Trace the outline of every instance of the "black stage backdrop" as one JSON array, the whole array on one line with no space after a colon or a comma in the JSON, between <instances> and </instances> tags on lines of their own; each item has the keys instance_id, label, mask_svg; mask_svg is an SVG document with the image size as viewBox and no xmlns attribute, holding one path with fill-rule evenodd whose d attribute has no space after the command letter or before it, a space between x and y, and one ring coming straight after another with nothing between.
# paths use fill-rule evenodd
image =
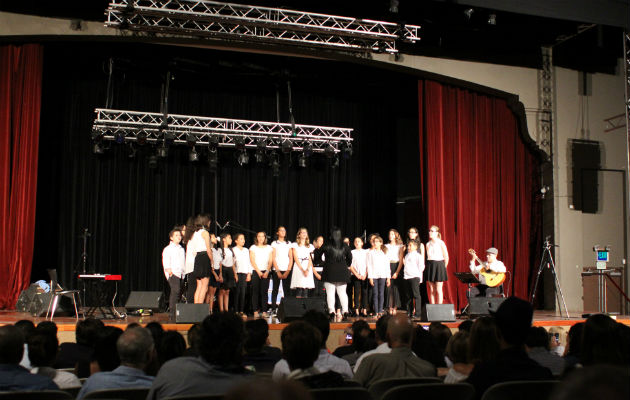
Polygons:
<instances>
[{"instance_id":1,"label":"black stage backdrop","mask_svg":"<svg viewBox=\"0 0 630 400\"><path fill-rule=\"evenodd\" d=\"M228 219L253 230L265 230L271 235L279 224L286 226L291 241L300 226L308 227L311 238L338 224L349 237L366 232L385 232L397 224L396 195L420 194L418 174L417 77L341 62L138 44L62 43L46 45L45 51L33 279L46 279L45 269L57 267L62 285L76 287L75 273L81 270L82 230L87 227L92 235L88 240L88 271L123 274L119 304L123 304L130 290L163 290L165 283L161 267L161 249L168 244L168 230L200 211L214 213L217 189L217 218L222 224ZM297 123L355 128L354 154L350 160L341 159L339 168L333 169L323 156L315 156L307 169L297 167L297 153L281 156L281 176L273 177L269 166L256 164L250 151L250 164L239 167L231 150L221 150L216 182L205 161L190 164L186 147L172 148L166 161L160 161L158 169L150 169L147 160L151 147L140 147L135 158L129 158L128 147L114 144L102 157L93 154L90 133L96 107L105 107L107 80L106 68L109 57L115 57L113 109L159 112L161 87L167 68L173 71L169 101L169 113L272 121L276 120L276 88L280 87L281 121L288 121L286 75L292 80L294 114ZM249 246L253 235L246 235Z\"/></svg>"}]
</instances>

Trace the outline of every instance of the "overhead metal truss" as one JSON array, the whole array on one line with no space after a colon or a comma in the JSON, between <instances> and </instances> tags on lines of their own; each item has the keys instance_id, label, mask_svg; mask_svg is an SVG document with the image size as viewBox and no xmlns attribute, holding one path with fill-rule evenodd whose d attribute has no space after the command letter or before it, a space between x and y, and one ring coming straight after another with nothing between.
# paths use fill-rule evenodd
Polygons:
<instances>
[{"instance_id":1,"label":"overhead metal truss","mask_svg":"<svg viewBox=\"0 0 630 400\"><path fill-rule=\"evenodd\" d=\"M419 40L420 26L408 25L307 12L210 1L192 0L111 0L106 12L105 26L116 28L149 33L174 35L190 37L212 37L246 41L257 41L363 52L380 52L397 53L396 41L401 40L413 43Z\"/></svg>"},{"instance_id":2,"label":"overhead metal truss","mask_svg":"<svg viewBox=\"0 0 630 400\"><path fill-rule=\"evenodd\" d=\"M230 119L170 114L164 118L164 114L122 110L102 109L96 108L95 112L96 116L92 128L93 139L130 142L138 142L139 135L148 144L161 144L166 142L178 145L185 144L199 146L233 147L258 148L263 142L269 150L282 148L283 143L290 142L292 151L304 151L309 144L308 150L317 153L334 151L336 153L342 150L342 145L351 146L353 129L308 125Z\"/></svg>"},{"instance_id":3,"label":"overhead metal truss","mask_svg":"<svg viewBox=\"0 0 630 400\"><path fill-rule=\"evenodd\" d=\"M552 139L553 117L553 80L552 47L541 47L542 63L542 67L538 72L538 111L536 116L537 122L537 136L536 141L539 147L551 158L552 152Z\"/></svg>"}]
</instances>

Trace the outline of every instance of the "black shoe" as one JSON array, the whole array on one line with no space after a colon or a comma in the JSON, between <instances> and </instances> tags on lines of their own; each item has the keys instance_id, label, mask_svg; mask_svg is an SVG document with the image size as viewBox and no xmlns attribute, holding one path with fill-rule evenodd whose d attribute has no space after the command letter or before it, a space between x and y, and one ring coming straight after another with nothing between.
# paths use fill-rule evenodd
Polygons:
<instances>
[{"instance_id":1,"label":"black shoe","mask_svg":"<svg viewBox=\"0 0 630 400\"><path fill-rule=\"evenodd\" d=\"M349 313L348 315L348 313L344 313L341 321L343 322L347 322L348 320Z\"/></svg>"},{"instance_id":2,"label":"black shoe","mask_svg":"<svg viewBox=\"0 0 630 400\"><path fill-rule=\"evenodd\" d=\"M336 315L335 313L331 313L330 312L329 317L330 322L334 322L335 320Z\"/></svg>"}]
</instances>

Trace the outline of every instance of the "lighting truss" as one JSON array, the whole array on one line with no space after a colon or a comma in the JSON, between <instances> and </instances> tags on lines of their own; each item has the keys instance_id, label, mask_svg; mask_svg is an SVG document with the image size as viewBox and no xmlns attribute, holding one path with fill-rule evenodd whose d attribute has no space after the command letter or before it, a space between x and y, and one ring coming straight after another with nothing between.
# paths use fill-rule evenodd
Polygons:
<instances>
[{"instance_id":1,"label":"lighting truss","mask_svg":"<svg viewBox=\"0 0 630 400\"><path fill-rule=\"evenodd\" d=\"M193 143L197 146L236 147L237 142L243 142L246 148L258 148L260 138L264 141L266 149L279 149L286 140L290 141L293 151L301 151L308 144L312 151L322 153L327 149L340 153L342 142L349 145L353 140L351 136L353 129L344 128L269 122L168 114L165 122L164 114L96 108L95 112L96 116L92 128L92 135L103 140L114 141L121 138L126 142L137 142L139 133L147 144L159 144L166 141L177 145Z\"/></svg>"},{"instance_id":2,"label":"lighting truss","mask_svg":"<svg viewBox=\"0 0 630 400\"><path fill-rule=\"evenodd\" d=\"M414 43L420 39L419 34L420 26L408 25L307 12L201 0L111 0L106 12L105 26L147 33L176 35L190 37L213 37L250 42L255 41L316 47L363 52L380 52L397 53L396 40Z\"/></svg>"}]
</instances>

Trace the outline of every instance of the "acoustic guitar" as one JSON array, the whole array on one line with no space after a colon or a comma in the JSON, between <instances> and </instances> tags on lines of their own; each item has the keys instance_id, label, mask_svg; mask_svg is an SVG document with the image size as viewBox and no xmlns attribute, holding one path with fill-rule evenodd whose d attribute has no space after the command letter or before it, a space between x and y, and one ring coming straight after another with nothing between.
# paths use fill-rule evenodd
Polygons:
<instances>
[{"instance_id":1,"label":"acoustic guitar","mask_svg":"<svg viewBox=\"0 0 630 400\"><path fill-rule=\"evenodd\" d=\"M505 273L495 272L485 267L487 263L481 261L478 257L473 249L469 249L468 251L474 258L482 267L479 274L485 277L486 285L489 287L495 287L501 285L505 281L506 277Z\"/></svg>"}]
</instances>

